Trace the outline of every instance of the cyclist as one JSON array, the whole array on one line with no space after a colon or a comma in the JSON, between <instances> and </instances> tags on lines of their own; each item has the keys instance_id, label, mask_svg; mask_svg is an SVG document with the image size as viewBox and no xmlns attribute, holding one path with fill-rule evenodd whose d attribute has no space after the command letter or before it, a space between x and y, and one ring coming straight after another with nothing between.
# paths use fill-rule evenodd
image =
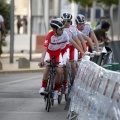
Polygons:
<instances>
[{"instance_id":1,"label":"cyclist","mask_svg":"<svg viewBox=\"0 0 120 120\"><path fill-rule=\"evenodd\" d=\"M84 15L80 14L78 14L75 19L77 27L77 29L86 35L89 36L94 43L96 47L96 51L99 52L99 48L98 41L94 33L94 32L91 27L89 23L85 22L85 18ZM91 52L93 51L89 49L90 53ZM88 46L88 43L87 44Z\"/></svg>"},{"instance_id":2,"label":"cyclist","mask_svg":"<svg viewBox=\"0 0 120 120\"><path fill-rule=\"evenodd\" d=\"M47 34L46 39L44 43L44 47L41 59L41 63L40 61L39 66L42 67L45 63L46 65L45 61L48 60L50 60L52 56L54 56L57 62L61 62L58 64L61 66L64 64L63 61L62 53L62 49L67 48L67 41L70 41L83 55L84 53L80 48L72 39L72 38L70 39L65 31L63 31L63 23L57 18L58 19L54 19L50 22L50 26L51 26L53 30ZM60 90L61 85L61 81L63 73L63 69L62 67L56 67L56 76L55 78L54 99L57 99L59 90ZM44 95L45 89L47 86L47 82L49 71L49 67L46 67L43 75L42 86L39 91L40 94L43 95ZM65 51L66 53L66 50Z\"/></svg>"},{"instance_id":3,"label":"cyclist","mask_svg":"<svg viewBox=\"0 0 120 120\"><path fill-rule=\"evenodd\" d=\"M71 39L72 38L75 42L76 40L76 42L81 48L82 49L84 49L84 53L86 51L86 47L85 42L83 39L82 35L81 34L76 28L75 26L71 25L72 23L72 16L71 14L66 12L67 13L63 13L61 18L63 19L64 28L64 32L65 30ZM67 53L68 59L72 60L74 62L71 62L71 70L72 70L71 74L72 78L72 83L74 80L77 69L77 62L76 62L78 59L78 51L70 42L69 44L69 48L67 49ZM67 92L66 89L66 85L68 77L68 72L67 67L64 72L64 80L63 82L66 93ZM83 45L83 48L82 47Z\"/></svg>"}]
</instances>

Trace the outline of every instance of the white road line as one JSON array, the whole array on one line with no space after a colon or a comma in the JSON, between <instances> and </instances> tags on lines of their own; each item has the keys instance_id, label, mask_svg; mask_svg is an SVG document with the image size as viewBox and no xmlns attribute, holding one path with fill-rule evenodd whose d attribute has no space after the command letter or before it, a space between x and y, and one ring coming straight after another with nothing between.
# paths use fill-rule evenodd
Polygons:
<instances>
[{"instance_id":1,"label":"white road line","mask_svg":"<svg viewBox=\"0 0 120 120\"><path fill-rule=\"evenodd\" d=\"M34 112L30 111L32 112L27 111L29 112L22 111L24 112L20 111L0 111L0 115L2 112L2 114L6 113L5 114L9 113L14 114L14 113L18 114L22 113L21 114L31 113L29 114L34 113L46 113L44 114L48 113L46 111L42 112L43 111L39 112L40 111L36 112L32 111ZM56 113L54 114L65 113L65 111L56 111L58 112L54 111Z\"/></svg>"},{"instance_id":2,"label":"white road line","mask_svg":"<svg viewBox=\"0 0 120 120\"><path fill-rule=\"evenodd\" d=\"M13 81L0 84L0 86L5 85L12 84L20 82L29 80L37 78L40 78L40 76L36 76L34 77L23 79Z\"/></svg>"}]
</instances>

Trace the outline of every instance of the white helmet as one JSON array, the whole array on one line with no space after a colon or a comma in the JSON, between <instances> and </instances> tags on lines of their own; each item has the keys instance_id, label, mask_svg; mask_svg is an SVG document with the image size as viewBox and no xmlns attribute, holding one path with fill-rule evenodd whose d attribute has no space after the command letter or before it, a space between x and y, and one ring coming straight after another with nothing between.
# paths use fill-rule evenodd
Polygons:
<instances>
[{"instance_id":1,"label":"white helmet","mask_svg":"<svg viewBox=\"0 0 120 120\"><path fill-rule=\"evenodd\" d=\"M71 14L66 12L67 13L63 13L62 18L64 20L71 20L72 19L72 15Z\"/></svg>"},{"instance_id":2,"label":"white helmet","mask_svg":"<svg viewBox=\"0 0 120 120\"><path fill-rule=\"evenodd\" d=\"M57 28L55 29L62 28L64 27L62 21L62 19L61 18L58 18L51 20L50 24L52 28Z\"/></svg>"},{"instance_id":3,"label":"white helmet","mask_svg":"<svg viewBox=\"0 0 120 120\"><path fill-rule=\"evenodd\" d=\"M77 24L80 23L85 23L85 16L81 14L80 14L76 16L75 21Z\"/></svg>"}]
</instances>

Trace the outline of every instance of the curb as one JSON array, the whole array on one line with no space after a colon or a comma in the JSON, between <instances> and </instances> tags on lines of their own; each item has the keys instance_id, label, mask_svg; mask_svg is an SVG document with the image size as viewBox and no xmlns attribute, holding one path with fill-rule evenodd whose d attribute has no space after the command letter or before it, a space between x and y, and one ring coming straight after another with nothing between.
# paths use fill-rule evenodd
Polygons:
<instances>
[{"instance_id":1,"label":"curb","mask_svg":"<svg viewBox=\"0 0 120 120\"><path fill-rule=\"evenodd\" d=\"M23 73L36 72L43 72L44 70L44 68L40 68L42 69L23 69L11 70L0 70L0 74L15 73Z\"/></svg>"}]
</instances>

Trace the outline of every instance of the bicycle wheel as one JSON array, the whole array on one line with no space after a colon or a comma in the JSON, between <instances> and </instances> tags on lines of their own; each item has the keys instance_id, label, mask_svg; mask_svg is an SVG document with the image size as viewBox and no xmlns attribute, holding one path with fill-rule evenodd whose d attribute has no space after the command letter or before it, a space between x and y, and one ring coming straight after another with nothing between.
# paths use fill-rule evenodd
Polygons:
<instances>
[{"instance_id":1,"label":"bicycle wheel","mask_svg":"<svg viewBox=\"0 0 120 120\"><path fill-rule=\"evenodd\" d=\"M54 106L54 102L53 95L54 97L54 92L51 92L51 105Z\"/></svg>"},{"instance_id":2,"label":"bicycle wheel","mask_svg":"<svg viewBox=\"0 0 120 120\"><path fill-rule=\"evenodd\" d=\"M64 92L64 86L62 84L61 88L60 92L61 92L59 96L58 94L58 103L60 106Z\"/></svg>"},{"instance_id":3,"label":"bicycle wheel","mask_svg":"<svg viewBox=\"0 0 120 120\"><path fill-rule=\"evenodd\" d=\"M69 94L71 90L72 82L70 71L68 73L68 79L66 89L68 89L67 93L65 95L65 101L67 102Z\"/></svg>"},{"instance_id":4,"label":"bicycle wheel","mask_svg":"<svg viewBox=\"0 0 120 120\"><path fill-rule=\"evenodd\" d=\"M47 95L49 96L45 98L46 100L45 99L46 104L45 111L46 109L48 113L49 112L51 107L51 101L50 94Z\"/></svg>"},{"instance_id":5,"label":"bicycle wheel","mask_svg":"<svg viewBox=\"0 0 120 120\"><path fill-rule=\"evenodd\" d=\"M51 93L50 95L51 91L50 88L51 90L50 81L48 80L47 88L46 88L44 97L45 101L45 111L46 109L48 113L51 107Z\"/></svg>"},{"instance_id":6,"label":"bicycle wheel","mask_svg":"<svg viewBox=\"0 0 120 120\"><path fill-rule=\"evenodd\" d=\"M68 92L66 95L65 93L65 101L67 102L69 94L68 96Z\"/></svg>"}]
</instances>

